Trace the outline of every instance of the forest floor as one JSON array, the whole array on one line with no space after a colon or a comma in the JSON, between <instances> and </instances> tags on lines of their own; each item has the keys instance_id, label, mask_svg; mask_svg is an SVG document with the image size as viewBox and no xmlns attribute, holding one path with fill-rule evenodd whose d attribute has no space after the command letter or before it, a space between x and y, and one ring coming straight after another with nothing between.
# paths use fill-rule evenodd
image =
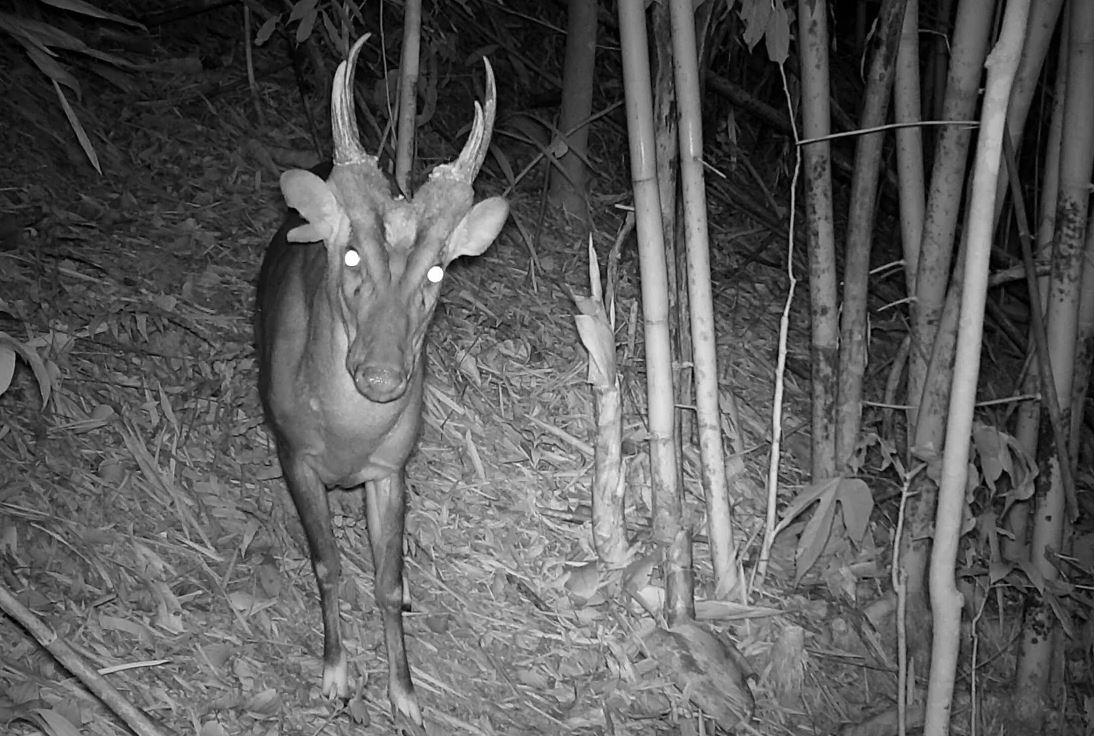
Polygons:
<instances>
[{"instance_id":1,"label":"forest floor","mask_svg":"<svg viewBox=\"0 0 1094 736\"><path fill-rule=\"evenodd\" d=\"M371 560L358 498L337 493L335 523L344 561L344 621L362 698L350 712L336 710L319 696L321 632L316 586L258 401L251 328L255 280L263 250L285 212L276 181L290 150L315 159L293 75L276 48L259 49L256 66L280 70L260 77L254 98L246 88L240 57L208 70L179 48L174 72L150 71L134 77L132 93L91 86L79 110L102 162L102 176L90 170L46 84L20 62L4 60L0 160L0 331L31 346L50 365L52 394L45 409L31 372L21 369L0 403L0 578L19 600L142 709L178 734L385 733L390 729L382 638L372 595ZM504 193L513 205L511 222L487 255L453 267L429 338L423 436L409 469L407 567L414 609L406 615L410 661L427 722L435 734L708 733L675 676L649 664L639 642L655 625L626 597L597 589L588 516L595 420L571 293L589 290L585 228L542 205L542 175L526 177L511 192L492 158L477 183L480 195ZM816 586L793 591L793 540L776 547L770 576L749 605L714 602L696 455L690 444L684 452L688 512L699 533L694 556L701 623L737 647L755 670L753 727L760 733L827 732L889 706L895 681L887 646L864 645L862 618ZM735 463L736 534L750 571L763 522L763 494L778 327L786 292L785 249L778 238L715 199L711 217L720 367L725 397L735 397L743 455ZM64 733L63 721L88 734L123 734L123 728L18 625L0 615L0 719L18 732ZM633 240L625 246L616 289L631 537L649 553L649 491L637 261ZM805 292L794 301L781 481L792 493L808 470L808 339ZM598 135L593 241L604 263L631 199L620 134ZM788 627L804 627L798 674L806 682L800 702L780 703L770 691L774 646ZM469 122L480 68L469 64L446 77L436 124L455 131ZM453 156L459 143L423 130L419 156L434 161ZM494 143L517 171L531 156L506 138L502 119ZM768 243L771 266L741 256Z\"/></svg>"}]
</instances>

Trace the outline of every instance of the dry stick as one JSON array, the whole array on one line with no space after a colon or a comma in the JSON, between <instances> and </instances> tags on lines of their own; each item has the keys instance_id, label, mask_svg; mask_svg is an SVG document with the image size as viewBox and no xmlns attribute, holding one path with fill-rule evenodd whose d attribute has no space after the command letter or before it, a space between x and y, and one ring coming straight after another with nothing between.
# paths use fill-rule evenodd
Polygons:
<instances>
[{"instance_id":1,"label":"dry stick","mask_svg":"<svg viewBox=\"0 0 1094 736\"><path fill-rule=\"evenodd\" d=\"M150 717L131 703L64 641L60 639L52 628L19 602L13 593L4 585L0 583L0 609L19 624L69 672L97 697L133 731L141 736L170 736L171 732L154 723Z\"/></svg>"},{"instance_id":2,"label":"dry stick","mask_svg":"<svg viewBox=\"0 0 1094 736\"><path fill-rule=\"evenodd\" d=\"M1030 300L1030 321L1042 386L1042 392L1052 429L1055 447L1059 460L1061 481L1064 488L1068 514L1072 521L1076 520L1078 508L1066 430L1063 424L1048 347L1045 323L1037 281L1037 272L1033 254L1028 219L1017 175L1017 167L1012 141L1009 135L1003 135L1003 150L1014 207L1014 214L1018 231Z\"/></svg>"},{"instance_id":3,"label":"dry stick","mask_svg":"<svg viewBox=\"0 0 1094 736\"><path fill-rule=\"evenodd\" d=\"M785 389L785 376L790 312L798 280L794 271L794 237L796 214L796 188L802 165L802 146L795 146L795 164L790 188L789 233L787 240L787 272L788 286L780 321L771 422L771 449L768 465L767 490L767 504L763 537L759 559L748 587L753 588L757 579L762 581L766 574L772 546L776 535L778 476L780 449L782 438L782 411ZM778 65L789 107L789 88L784 65ZM795 125L795 139L797 134Z\"/></svg>"},{"instance_id":4,"label":"dry stick","mask_svg":"<svg viewBox=\"0 0 1094 736\"><path fill-rule=\"evenodd\" d=\"M259 127L265 127L265 121L264 114L259 97L256 82L254 66L252 40L252 11L249 5L243 4L244 16L244 36L243 41L245 53L245 63L249 90L253 107L259 122Z\"/></svg>"},{"instance_id":5,"label":"dry stick","mask_svg":"<svg viewBox=\"0 0 1094 736\"><path fill-rule=\"evenodd\" d=\"M615 308L616 302L616 286L619 280L618 276L619 264L623 246L635 227L635 216L633 210L628 212L623 223L618 230L615 240L609 252L605 273L605 303L609 310L609 320L613 327L617 324Z\"/></svg>"}]
</instances>

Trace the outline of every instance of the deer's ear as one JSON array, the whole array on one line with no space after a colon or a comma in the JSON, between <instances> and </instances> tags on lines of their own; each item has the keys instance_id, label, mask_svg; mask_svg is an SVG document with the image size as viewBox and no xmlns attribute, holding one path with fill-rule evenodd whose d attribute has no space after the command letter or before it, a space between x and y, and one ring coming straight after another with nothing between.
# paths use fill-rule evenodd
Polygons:
<instances>
[{"instance_id":1,"label":"deer's ear","mask_svg":"<svg viewBox=\"0 0 1094 736\"><path fill-rule=\"evenodd\" d=\"M289 242L301 242L332 241L341 229L340 225L345 216L344 212L326 181L309 171L296 169L284 172L280 179L280 185L286 203L300 214L308 223L291 229L286 236Z\"/></svg>"},{"instance_id":2,"label":"deer's ear","mask_svg":"<svg viewBox=\"0 0 1094 736\"><path fill-rule=\"evenodd\" d=\"M508 216L508 203L500 197L493 197L482 201L474 205L464 216L453 230L447 241L445 252L445 260L449 262L461 256L474 256L483 253L493 242L500 232Z\"/></svg>"}]
</instances>

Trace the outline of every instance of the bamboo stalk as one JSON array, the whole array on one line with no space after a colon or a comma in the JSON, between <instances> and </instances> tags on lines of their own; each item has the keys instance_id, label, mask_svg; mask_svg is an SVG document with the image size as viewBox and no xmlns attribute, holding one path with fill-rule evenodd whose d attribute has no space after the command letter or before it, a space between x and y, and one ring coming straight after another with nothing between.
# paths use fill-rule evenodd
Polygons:
<instances>
[{"instance_id":1,"label":"bamboo stalk","mask_svg":"<svg viewBox=\"0 0 1094 736\"><path fill-rule=\"evenodd\" d=\"M654 148L653 119L644 4L643 0L620 0L618 8L623 65L632 185L634 193L644 324L650 460L653 507L653 538L663 556L666 587L666 616L669 626L694 617L693 576L691 565L690 531L683 522L681 490L678 481L670 338L668 327L667 281Z\"/></svg>"},{"instance_id":2,"label":"bamboo stalk","mask_svg":"<svg viewBox=\"0 0 1094 736\"><path fill-rule=\"evenodd\" d=\"M679 126L681 181L685 234L687 250L687 276L693 356L693 371L703 490L707 509L709 542L718 598L728 595L738 584L737 566L732 525L731 505L727 484L721 431L716 341L712 290L710 280L710 262L703 161L702 121L692 0L671 0L670 7Z\"/></svg>"}]
</instances>

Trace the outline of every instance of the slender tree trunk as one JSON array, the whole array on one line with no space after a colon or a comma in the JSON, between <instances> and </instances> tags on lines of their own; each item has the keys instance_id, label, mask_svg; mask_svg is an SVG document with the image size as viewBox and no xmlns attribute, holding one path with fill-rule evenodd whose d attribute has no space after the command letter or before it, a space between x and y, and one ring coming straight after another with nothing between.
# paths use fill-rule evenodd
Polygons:
<instances>
[{"instance_id":1,"label":"slender tree trunk","mask_svg":"<svg viewBox=\"0 0 1094 736\"><path fill-rule=\"evenodd\" d=\"M557 167L551 167L549 194L551 202L561 207L569 214L587 222L589 215L586 195L589 122L591 116L597 32L597 4L595 0L569 0L566 52L563 75L563 94L558 127L565 139L567 152L559 158Z\"/></svg>"},{"instance_id":2,"label":"slender tree trunk","mask_svg":"<svg viewBox=\"0 0 1094 736\"><path fill-rule=\"evenodd\" d=\"M1091 172L1094 161L1094 135L1089 122L1094 119L1094 92L1089 81L1094 78L1094 2L1072 2L1069 6L1069 48L1067 93L1064 102L1063 135L1061 143L1060 181L1047 316L1048 349L1052 367L1052 379L1061 402L1066 402L1072 395L1076 350L1077 327ZM1017 667L1014 704L1016 728L1027 727L1042 723L1052 658L1058 637L1058 622L1046 596L1041 595L1027 604ZM1040 473L1036 487L1031 547L1032 565L1047 582L1059 578L1049 553L1061 551L1065 535L1065 489L1061 476L1060 453L1045 440L1038 449ZM1069 406L1061 405L1065 427L1070 425ZM1042 414L1042 424L1049 420Z\"/></svg>"},{"instance_id":3,"label":"slender tree trunk","mask_svg":"<svg viewBox=\"0 0 1094 736\"><path fill-rule=\"evenodd\" d=\"M846 469L857 444L861 420L863 379L866 365L866 316L869 264L876 197L884 135L880 131L861 135L857 142L847 237L841 329L836 436L837 466L841 471ZM883 0L879 14L860 127L867 130L885 123L906 0Z\"/></svg>"},{"instance_id":4,"label":"slender tree trunk","mask_svg":"<svg viewBox=\"0 0 1094 736\"><path fill-rule=\"evenodd\" d=\"M1007 4L1000 38L987 63L988 70L969 205L967 251L956 360L952 383L930 573L930 589L934 622L932 655L924 731L926 736L941 736L948 733L961 630L962 596L956 587L955 568L965 503L969 457L969 440L974 414L983 330L983 323L994 222L993 216L1008 101L1021 51L1029 0L1011 0Z\"/></svg>"},{"instance_id":5,"label":"slender tree trunk","mask_svg":"<svg viewBox=\"0 0 1094 736\"><path fill-rule=\"evenodd\" d=\"M1064 32L1058 51L1058 61L1052 96L1052 108L1043 157L1044 162L1040 179L1041 188L1035 244L1035 256L1046 257L1050 254L1055 231L1056 202L1058 197L1060 150L1063 122L1063 104L1066 94L1068 41ZM1028 531L1031 503L1026 499L1013 504L1003 520L1012 537L1004 538L1003 548L1006 559L1016 561L1029 559ZM1036 457L1042 407L1040 401L1032 400L1021 403L1017 412L1015 436L1019 446L1031 459ZM1023 388L1025 394L1036 395L1041 389L1039 363L1033 354L1033 336L1028 341L1031 358ZM1042 315L1046 312L1050 279L1046 276L1037 278ZM1039 5L1035 5L1032 12L1035 17Z\"/></svg>"},{"instance_id":6,"label":"slender tree trunk","mask_svg":"<svg viewBox=\"0 0 1094 736\"><path fill-rule=\"evenodd\" d=\"M684 519L674 436L674 408L664 248L654 154L653 114L643 0L620 0L618 7L623 64L632 184L634 190L645 336L651 479L653 494L653 537L663 556L666 586L666 619L670 625L694 618L693 577L689 528Z\"/></svg>"},{"instance_id":7,"label":"slender tree trunk","mask_svg":"<svg viewBox=\"0 0 1094 736\"><path fill-rule=\"evenodd\" d=\"M913 319L912 351L910 356L908 402L912 406L911 427L918 425L918 406L921 402L926 380L926 365L929 361L938 321L949 282L954 236L962 201L969 143L974 125L955 124L943 128L939 134L935 155L922 242L914 281L916 285ZM984 20L992 15L996 0L959 0L942 120L955 122L972 120L979 100L979 87L991 24ZM917 444L923 439L934 442L933 449L935 453L941 448L942 432L916 439Z\"/></svg>"},{"instance_id":8,"label":"slender tree trunk","mask_svg":"<svg viewBox=\"0 0 1094 736\"><path fill-rule=\"evenodd\" d=\"M915 294L915 277L918 264L924 217L925 197L922 129L914 124L922 120L919 67L919 0L909 0L904 19L898 53L894 94L894 109L896 122L912 124L896 130L896 137L902 242L905 264L907 294Z\"/></svg>"},{"instance_id":9,"label":"slender tree trunk","mask_svg":"<svg viewBox=\"0 0 1094 736\"><path fill-rule=\"evenodd\" d=\"M960 122L974 119L987 42L995 0L960 0L954 34L951 61L942 118L957 123L943 128L938 135L916 275L916 295L912 308L912 337L908 375L909 432L913 457L937 464L942 447L951 379L954 333L939 331L950 275L951 254L963 191L971 126ZM920 473L912 480L900 555L906 579L909 639L918 658L925 658L926 633L930 625L926 597L926 572L934 517L937 488L929 473ZM957 292L951 294L951 323L956 326Z\"/></svg>"},{"instance_id":10,"label":"slender tree trunk","mask_svg":"<svg viewBox=\"0 0 1094 736\"><path fill-rule=\"evenodd\" d=\"M1025 123L1039 82L1046 55L1058 21L1063 0L1039 0L1031 5L1026 38L1008 109L1007 128L1015 152L1021 150ZM1000 195L996 199L995 215L997 220L1005 202L1005 194L1008 190L1007 177L1000 177Z\"/></svg>"},{"instance_id":11,"label":"slender tree trunk","mask_svg":"<svg viewBox=\"0 0 1094 736\"><path fill-rule=\"evenodd\" d=\"M668 251L666 261L671 334L674 352L674 380L677 407L693 406L693 382L689 356L693 353L689 323L689 296L686 286L687 258L682 227L678 218L677 174L679 167L679 144L669 10L668 3L652 4L649 12L653 37L650 45L654 56L654 118L658 184L664 240ZM678 409L676 413L677 456L681 457L683 444L692 441L694 421L691 412ZM681 474L677 480L682 488L683 478Z\"/></svg>"},{"instance_id":12,"label":"slender tree trunk","mask_svg":"<svg viewBox=\"0 0 1094 736\"><path fill-rule=\"evenodd\" d=\"M908 294L915 294L915 280L922 234L925 205L925 196L922 128L913 124L923 119L922 109L919 46L919 0L909 0L903 22L895 76L894 111L896 122L912 124L895 131L898 174L902 247L905 263L906 290ZM897 706L899 730L903 733L907 715L907 653L906 626L899 622L897 626L898 696ZM893 587L898 599L899 618L903 616L906 587L899 558L894 560ZM906 368L910 337L901 344ZM906 437L910 435L911 412L906 415ZM899 376L893 375L889 380L896 386L899 382ZM907 508L907 499L902 499L901 512ZM900 395L894 387L893 396ZM909 492L906 484L903 492Z\"/></svg>"},{"instance_id":13,"label":"slender tree trunk","mask_svg":"<svg viewBox=\"0 0 1094 736\"><path fill-rule=\"evenodd\" d=\"M809 248L812 343L812 481L817 482L836 476L835 414L839 351L838 288L832 195L830 144L824 139L803 146L806 236ZM829 71L827 9L827 0L798 0L802 81L802 134L805 139L819 139L830 134Z\"/></svg>"},{"instance_id":14,"label":"slender tree trunk","mask_svg":"<svg viewBox=\"0 0 1094 736\"><path fill-rule=\"evenodd\" d=\"M421 0L408 0L404 12L404 27L400 69L399 99L395 177L397 185L404 194L409 194L409 175L414 158L417 108L416 110L420 54Z\"/></svg>"},{"instance_id":15,"label":"slender tree trunk","mask_svg":"<svg viewBox=\"0 0 1094 736\"><path fill-rule=\"evenodd\" d=\"M953 8L954 0L939 0L934 16L936 24L933 39L933 52L930 59L930 70L926 81L930 85L925 95L930 105L925 114L928 119L938 119L943 109L947 86L947 79L952 31L951 20L953 16Z\"/></svg>"},{"instance_id":16,"label":"slender tree trunk","mask_svg":"<svg viewBox=\"0 0 1094 736\"><path fill-rule=\"evenodd\" d=\"M1074 362L1075 370L1070 405L1072 410L1069 443L1069 457L1072 463L1073 478L1078 469L1081 446L1085 399L1089 389L1092 364L1094 357L1094 217L1087 221L1086 238L1083 250L1085 254L1082 261L1081 291L1077 324L1077 350Z\"/></svg>"},{"instance_id":17,"label":"slender tree trunk","mask_svg":"<svg viewBox=\"0 0 1094 736\"><path fill-rule=\"evenodd\" d=\"M708 537L718 597L726 597L738 584L735 549L721 430L716 343L707 223L707 212L703 171L702 124L693 10L691 0L671 0L671 27L679 117L681 179L687 254L687 274L693 353L693 373L695 381L696 415L699 438L702 485L707 508Z\"/></svg>"}]
</instances>

